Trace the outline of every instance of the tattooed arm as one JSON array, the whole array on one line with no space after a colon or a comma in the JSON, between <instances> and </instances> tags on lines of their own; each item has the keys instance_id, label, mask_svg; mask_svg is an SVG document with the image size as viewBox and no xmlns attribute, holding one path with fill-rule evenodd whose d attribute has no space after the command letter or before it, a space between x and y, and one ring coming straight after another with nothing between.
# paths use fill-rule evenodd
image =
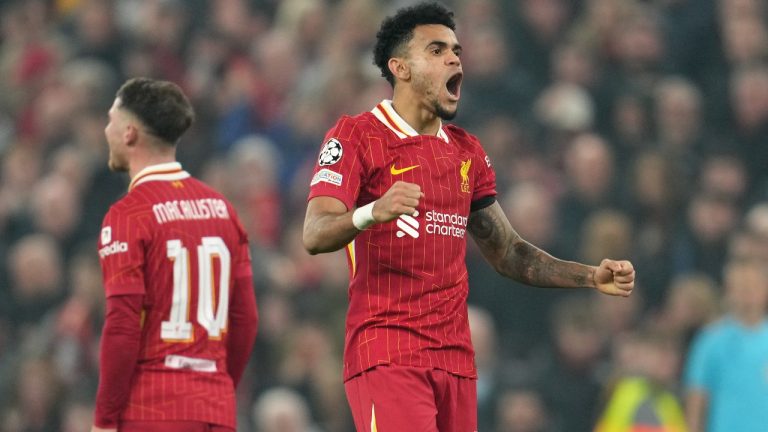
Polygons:
<instances>
[{"instance_id":1,"label":"tattooed arm","mask_svg":"<svg viewBox=\"0 0 768 432\"><path fill-rule=\"evenodd\" d=\"M598 267L557 259L526 241L513 229L497 201L489 206L471 213L468 222L468 230L472 235L487 261L502 275L527 284L543 287L578 288L582 287L595 288L604 293L612 295L628 296L633 289L635 272L630 262L604 259Z\"/></svg>"}]
</instances>

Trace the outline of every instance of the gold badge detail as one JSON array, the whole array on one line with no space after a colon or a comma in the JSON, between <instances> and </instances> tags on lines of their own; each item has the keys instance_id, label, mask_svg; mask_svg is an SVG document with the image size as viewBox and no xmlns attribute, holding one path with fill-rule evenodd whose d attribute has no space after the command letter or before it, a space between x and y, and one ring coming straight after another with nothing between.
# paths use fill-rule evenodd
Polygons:
<instances>
[{"instance_id":1,"label":"gold badge detail","mask_svg":"<svg viewBox=\"0 0 768 432\"><path fill-rule=\"evenodd\" d=\"M469 176L469 172L471 165L472 159L467 160L462 162L461 163L460 173L462 178L461 187L461 191L466 193L470 193Z\"/></svg>"}]
</instances>

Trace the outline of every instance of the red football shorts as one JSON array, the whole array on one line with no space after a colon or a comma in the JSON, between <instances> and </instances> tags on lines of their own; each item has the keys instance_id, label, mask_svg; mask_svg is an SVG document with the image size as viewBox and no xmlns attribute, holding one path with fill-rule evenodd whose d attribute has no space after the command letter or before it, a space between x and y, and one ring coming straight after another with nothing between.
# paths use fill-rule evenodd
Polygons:
<instances>
[{"instance_id":1,"label":"red football shorts","mask_svg":"<svg viewBox=\"0 0 768 432\"><path fill-rule=\"evenodd\" d=\"M476 380L460 377L441 370L406 366L389 365L376 367L352 378L345 383L345 389L354 420L355 426L358 432L477 432L477 409Z\"/></svg>"},{"instance_id":2,"label":"red football shorts","mask_svg":"<svg viewBox=\"0 0 768 432\"><path fill-rule=\"evenodd\" d=\"M235 430L228 427L193 421L121 421L118 432L235 432Z\"/></svg>"}]
</instances>

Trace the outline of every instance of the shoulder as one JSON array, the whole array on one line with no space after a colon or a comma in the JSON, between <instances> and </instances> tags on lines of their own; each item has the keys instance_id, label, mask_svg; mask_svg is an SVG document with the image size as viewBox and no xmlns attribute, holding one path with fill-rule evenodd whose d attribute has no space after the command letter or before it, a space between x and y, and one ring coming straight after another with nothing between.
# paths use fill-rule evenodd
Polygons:
<instances>
[{"instance_id":1,"label":"shoulder","mask_svg":"<svg viewBox=\"0 0 768 432\"><path fill-rule=\"evenodd\" d=\"M357 141L361 138L382 132L383 125L371 112L365 112L353 116L345 115L339 118L332 128L328 131L327 139L334 138L340 140L345 144L350 141Z\"/></svg>"},{"instance_id":2,"label":"shoulder","mask_svg":"<svg viewBox=\"0 0 768 432\"><path fill-rule=\"evenodd\" d=\"M702 328L696 338L697 343L701 345L708 345L714 343L719 343L722 339L727 338L734 334L738 331L738 326L732 318L724 317L711 323Z\"/></svg>"},{"instance_id":3,"label":"shoulder","mask_svg":"<svg viewBox=\"0 0 768 432\"><path fill-rule=\"evenodd\" d=\"M451 140L452 140L458 145L465 148L476 150L482 150L481 144L478 138L464 129L458 126L452 124L448 124L443 127L444 130Z\"/></svg>"}]
</instances>

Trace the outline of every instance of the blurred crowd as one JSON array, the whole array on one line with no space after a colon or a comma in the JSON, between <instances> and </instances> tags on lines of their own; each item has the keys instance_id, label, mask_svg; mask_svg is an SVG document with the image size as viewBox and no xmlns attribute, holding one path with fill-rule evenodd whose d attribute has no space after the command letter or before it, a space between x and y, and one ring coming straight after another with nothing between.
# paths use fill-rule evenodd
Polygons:
<instances>
[{"instance_id":1,"label":"blurred crowd","mask_svg":"<svg viewBox=\"0 0 768 432\"><path fill-rule=\"evenodd\" d=\"M684 366L693 336L727 310L722 270L731 259L750 257L768 260L768 96L768 3L758 0L446 0L456 13L465 74L457 123L479 137L496 168L499 201L521 236L559 257L596 264L604 257L632 259L638 272L637 289L630 299L525 287L495 275L469 240L470 318L477 358L480 431L498 432L585 432L594 430L622 376L643 376L681 402ZM98 344L104 305L96 243L102 217L127 188L127 177L108 172L104 129L116 88L128 77L149 76L179 83L194 103L198 121L180 142L178 158L187 170L222 191L237 208L251 239L260 317L259 340L239 391L240 430L260 432L343 432L353 430L340 378L348 270L342 253L309 257L300 241L309 178L325 133L340 115L367 111L392 91L372 64L371 48L380 20L407 1L363 0L0 0L0 432L86 431L90 427L98 370Z\"/></svg>"}]
</instances>

